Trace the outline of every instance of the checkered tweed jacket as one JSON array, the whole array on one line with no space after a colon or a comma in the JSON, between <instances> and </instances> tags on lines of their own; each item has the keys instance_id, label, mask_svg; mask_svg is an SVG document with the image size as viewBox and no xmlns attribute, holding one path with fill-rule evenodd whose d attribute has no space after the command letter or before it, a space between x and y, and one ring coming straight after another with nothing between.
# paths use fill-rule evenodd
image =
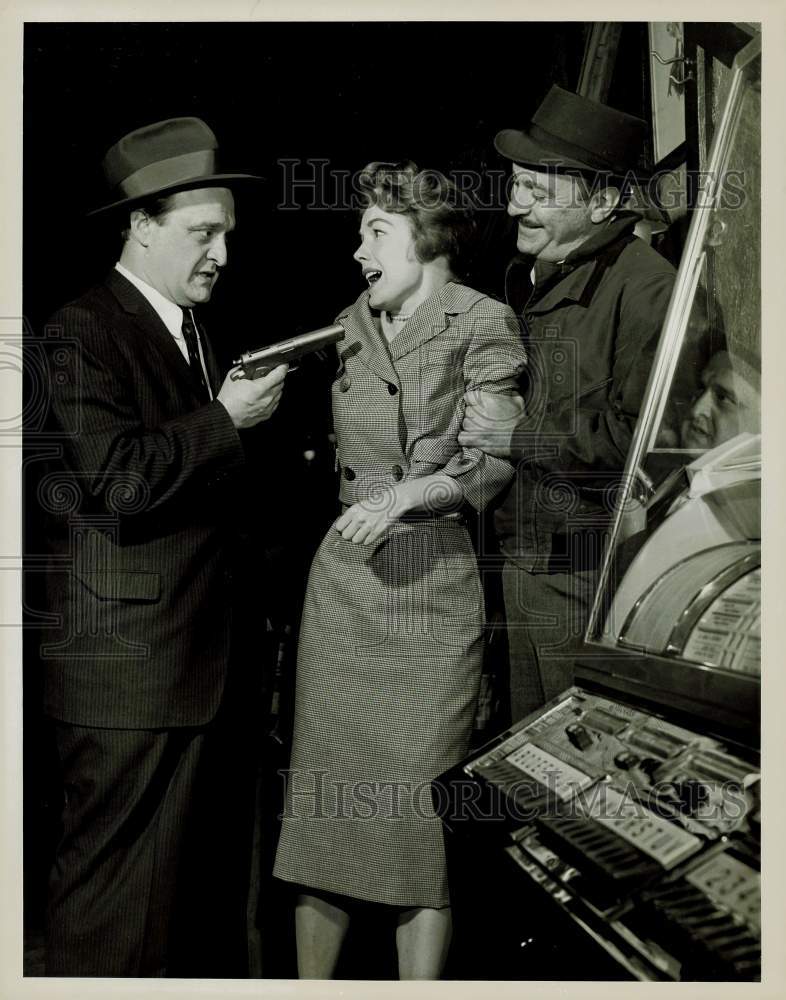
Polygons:
<instances>
[{"instance_id":1,"label":"checkered tweed jacket","mask_svg":"<svg viewBox=\"0 0 786 1000\"><path fill-rule=\"evenodd\" d=\"M353 545L331 527L315 557L309 578L299 642L293 747L284 817L274 874L285 880L339 894L399 906L445 906L449 899L441 824L431 808L430 782L467 753L482 666L483 596L474 549L462 518L416 518L393 523L377 546ZM457 445L466 388L508 392L526 360L516 319L508 308L461 284L449 283L422 304L391 344L386 344L365 294L338 318L347 332L339 350L340 368L332 389L343 503L355 502L400 481L443 470L461 483L466 501L480 509L513 476L511 464ZM395 806L387 799L395 786Z\"/></svg>"},{"instance_id":2,"label":"checkered tweed jacket","mask_svg":"<svg viewBox=\"0 0 786 1000\"><path fill-rule=\"evenodd\" d=\"M440 471L458 480L466 501L482 510L514 475L510 463L474 449L462 449L456 441L464 414L463 394L472 389L503 393L514 390L527 360L518 321L510 308L464 285L451 281L419 307L396 338L386 345L364 291L355 304L337 317L347 332L339 350L340 368L333 386L333 411L341 475L340 500L349 505L367 497L372 490Z\"/></svg>"}]
</instances>

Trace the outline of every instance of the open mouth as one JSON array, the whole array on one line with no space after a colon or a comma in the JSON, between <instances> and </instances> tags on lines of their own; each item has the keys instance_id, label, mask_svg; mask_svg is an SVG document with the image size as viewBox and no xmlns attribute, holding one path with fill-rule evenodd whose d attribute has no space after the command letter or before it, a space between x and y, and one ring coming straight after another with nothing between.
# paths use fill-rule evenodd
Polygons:
<instances>
[{"instance_id":1,"label":"open mouth","mask_svg":"<svg viewBox=\"0 0 786 1000\"><path fill-rule=\"evenodd\" d=\"M367 270L363 272L363 274L369 284L372 285L378 281L382 276L381 270Z\"/></svg>"}]
</instances>

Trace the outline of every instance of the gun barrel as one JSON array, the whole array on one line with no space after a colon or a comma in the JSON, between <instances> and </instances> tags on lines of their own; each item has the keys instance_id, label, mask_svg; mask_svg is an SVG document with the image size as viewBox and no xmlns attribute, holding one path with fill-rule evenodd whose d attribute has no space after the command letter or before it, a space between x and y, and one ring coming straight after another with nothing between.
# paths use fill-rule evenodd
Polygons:
<instances>
[{"instance_id":1,"label":"gun barrel","mask_svg":"<svg viewBox=\"0 0 786 1000\"><path fill-rule=\"evenodd\" d=\"M334 324L292 338L246 352L237 360L232 363L236 365L253 365L270 357L276 357L281 364L287 360L287 355L291 354L293 359L332 343L336 342L344 338L345 332L342 324Z\"/></svg>"}]
</instances>

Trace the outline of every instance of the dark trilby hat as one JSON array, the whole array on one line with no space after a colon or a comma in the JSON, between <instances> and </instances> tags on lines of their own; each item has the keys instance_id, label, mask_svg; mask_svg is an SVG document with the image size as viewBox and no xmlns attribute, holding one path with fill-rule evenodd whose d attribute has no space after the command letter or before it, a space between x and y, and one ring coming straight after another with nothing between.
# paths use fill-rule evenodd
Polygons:
<instances>
[{"instance_id":1,"label":"dark trilby hat","mask_svg":"<svg viewBox=\"0 0 786 1000\"><path fill-rule=\"evenodd\" d=\"M204 186L213 186L223 181L238 180L263 180L253 175L238 173L220 173L217 169L217 141L213 131L200 119L193 116L169 119L145 126L127 134L111 147L105 155L102 166L109 190L110 201L87 214L92 215L132 204L151 196Z\"/></svg>"},{"instance_id":2,"label":"dark trilby hat","mask_svg":"<svg viewBox=\"0 0 786 1000\"><path fill-rule=\"evenodd\" d=\"M642 120L554 85L534 114L527 130L505 129L495 136L495 147L499 153L522 166L537 169L596 175L605 173L613 178L623 178L630 173L641 174L638 164L643 151L646 123Z\"/></svg>"}]
</instances>

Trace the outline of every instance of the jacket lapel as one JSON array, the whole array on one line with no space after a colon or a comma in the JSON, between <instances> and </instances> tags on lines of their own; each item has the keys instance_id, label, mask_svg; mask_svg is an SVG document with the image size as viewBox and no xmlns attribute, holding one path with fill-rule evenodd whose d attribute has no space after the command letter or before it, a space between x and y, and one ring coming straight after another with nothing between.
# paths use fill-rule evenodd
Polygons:
<instances>
[{"instance_id":1,"label":"jacket lapel","mask_svg":"<svg viewBox=\"0 0 786 1000\"><path fill-rule=\"evenodd\" d=\"M534 258L519 254L508 265L505 281L506 299L519 315L525 310L537 314L549 312L567 301L586 305L594 292L590 282L595 272L599 256L611 246L630 234L640 216L636 212L620 211L586 242L570 253L562 264L551 267L547 278L533 287L529 276L529 272L535 263ZM529 294L523 295L521 289L529 289Z\"/></svg>"},{"instance_id":2,"label":"jacket lapel","mask_svg":"<svg viewBox=\"0 0 786 1000\"><path fill-rule=\"evenodd\" d=\"M398 385L399 379L394 363L414 351L449 327L450 316L465 312L484 295L456 282L449 282L417 308L400 332L388 345L369 306L367 296L337 318L345 326L346 336L339 353L342 359L355 356L368 368L385 381Z\"/></svg>"},{"instance_id":3,"label":"jacket lapel","mask_svg":"<svg viewBox=\"0 0 786 1000\"><path fill-rule=\"evenodd\" d=\"M183 356L176 342L156 311L140 291L120 273L113 269L106 278L106 284L126 313L130 316L137 327L143 330L149 344L157 351L177 382L187 384L198 398L203 398L203 393L197 376ZM206 360L211 352L206 346L206 338L202 337L203 346ZM208 363L208 369L212 378L213 374Z\"/></svg>"},{"instance_id":4,"label":"jacket lapel","mask_svg":"<svg viewBox=\"0 0 786 1000\"><path fill-rule=\"evenodd\" d=\"M393 365L387 345L368 304L367 294L363 300L338 317L338 321L345 327L345 338L339 349L339 356L343 362L350 357L355 357L380 378L389 383L399 384L398 376Z\"/></svg>"},{"instance_id":5,"label":"jacket lapel","mask_svg":"<svg viewBox=\"0 0 786 1000\"><path fill-rule=\"evenodd\" d=\"M394 362L419 348L424 344L446 330L450 324L450 316L466 312L477 301L484 296L480 293L456 282L449 282L436 293L432 295L417 308L401 332L390 344L390 350Z\"/></svg>"},{"instance_id":6,"label":"jacket lapel","mask_svg":"<svg viewBox=\"0 0 786 1000\"><path fill-rule=\"evenodd\" d=\"M546 313L559 306L565 301L580 302L594 269L594 262L588 261L573 267L565 265L561 272L559 280L551 279L542 295L537 285L533 290L532 300L526 303L527 311L534 313Z\"/></svg>"}]
</instances>

